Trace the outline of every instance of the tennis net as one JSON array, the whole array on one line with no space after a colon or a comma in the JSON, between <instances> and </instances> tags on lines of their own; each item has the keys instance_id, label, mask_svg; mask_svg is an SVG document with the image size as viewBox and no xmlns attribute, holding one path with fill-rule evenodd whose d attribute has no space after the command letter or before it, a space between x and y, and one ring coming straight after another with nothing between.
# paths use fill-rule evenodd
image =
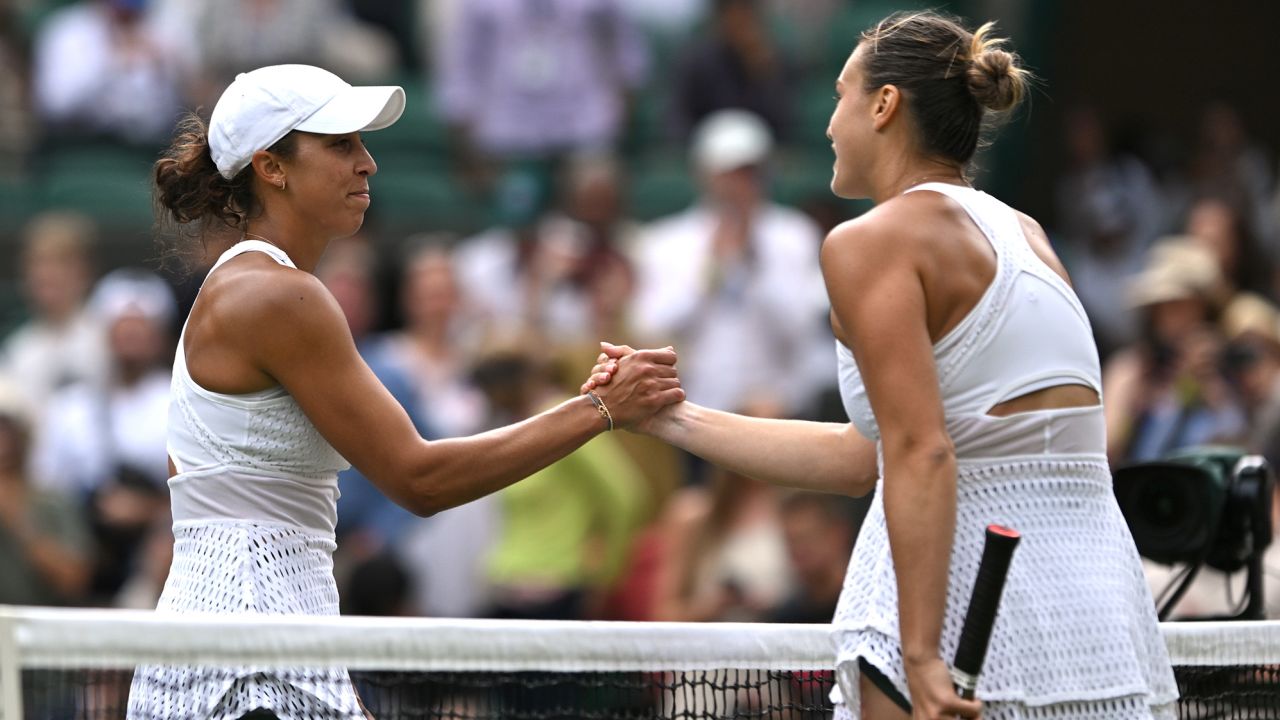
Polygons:
<instances>
[{"instance_id":1,"label":"tennis net","mask_svg":"<svg viewBox=\"0 0 1280 720\"><path fill-rule=\"evenodd\" d=\"M240 717L235 702L251 692L275 692L306 718L362 718L355 695L376 720L523 718L743 718L807 720L830 717L833 656L825 625L544 622L426 619L166 616L148 612L0 607L0 720L105 720L125 717L131 690L169 699L144 707L135 696L133 718ZM1178 710L1181 718L1280 718L1280 623L1169 623L1161 626L1175 664L1183 697ZM201 707L172 705L216 696Z\"/></svg>"}]
</instances>

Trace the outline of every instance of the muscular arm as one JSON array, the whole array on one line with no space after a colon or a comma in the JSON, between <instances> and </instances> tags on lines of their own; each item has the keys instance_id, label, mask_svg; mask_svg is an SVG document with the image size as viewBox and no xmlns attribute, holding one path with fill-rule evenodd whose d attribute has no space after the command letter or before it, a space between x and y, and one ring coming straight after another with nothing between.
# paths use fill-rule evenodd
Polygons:
<instances>
[{"instance_id":1,"label":"muscular arm","mask_svg":"<svg viewBox=\"0 0 1280 720\"><path fill-rule=\"evenodd\" d=\"M926 297L912 242L893 232L893 228L910 227L910 219L895 218L886 206L880 213L838 227L823 244L822 263L837 322L856 359L881 432L884 457L884 508L898 588L902 648L909 672L913 666L938 660L956 508L955 455L946 427L928 327Z\"/></svg>"},{"instance_id":2,"label":"muscular arm","mask_svg":"<svg viewBox=\"0 0 1280 720\"><path fill-rule=\"evenodd\" d=\"M324 437L391 499L417 514L427 515L474 500L511 484L567 455L608 427L587 397L575 398L520 423L469 437L428 442L420 437L407 414L360 358L336 301L314 277L296 270L271 271L271 283L256 282L251 286L258 296L254 302L241 303L245 317L224 319L223 326L237 328L230 344L248 354L251 363L285 387ZM621 425L636 420L638 410L652 410L683 397L673 374L658 367L676 360L670 351L646 351L635 356L631 383L601 391Z\"/></svg>"},{"instance_id":3,"label":"muscular arm","mask_svg":"<svg viewBox=\"0 0 1280 720\"><path fill-rule=\"evenodd\" d=\"M684 402L664 411L659 421L651 424L654 436L734 472L777 485L860 497L873 489L877 473L875 444L860 435L852 425L749 417L711 409Z\"/></svg>"}]
</instances>

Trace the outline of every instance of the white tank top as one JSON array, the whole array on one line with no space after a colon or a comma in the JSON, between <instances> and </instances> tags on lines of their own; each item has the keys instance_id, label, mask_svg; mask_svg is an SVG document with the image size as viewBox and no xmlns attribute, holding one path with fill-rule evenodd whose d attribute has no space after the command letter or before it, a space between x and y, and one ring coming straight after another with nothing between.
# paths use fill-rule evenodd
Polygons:
<instances>
[{"instance_id":1,"label":"white tank top","mask_svg":"<svg viewBox=\"0 0 1280 720\"><path fill-rule=\"evenodd\" d=\"M1025 239L1018 217L1008 206L979 190L942 183L925 183L908 191L930 190L949 196L963 207L994 248L997 266L992 282L969 314L933 346L946 423L958 457L985 457L1052 452L1104 452L1105 433L1100 408L1025 414L996 418L986 413L1003 401L1061 384L1081 384L1101 393L1101 370L1090 323L1078 298L1065 281L1038 257ZM880 435L860 373L849 348L837 341L839 383L847 412L853 424L869 439L878 440Z\"/></svg>"},{"instance_id":2,"label":"white tank top","mask_svg":"<svg viewBox=\"0 0 1280 720\"><path fill-rule=\"evenodd\" d=\"M214 519L259 520L287 523L332 536L336 522L337 474L350 465L321 435L282 386L254 393L234 395L211 392L192 380L185 361L185 326L174 361L167 449L179 473L169 481L175 522ZM210 275L231 258L247 252L262 252L286 267L297 268L283 251L267 243L249 239L229 248L211 268Z\"/></svg>"},{"instance_id":3,"label":"white tank top","mask_svg":"<svg viewBox=\"0 0 1280 720\"><path fill-rule=\"evenodd\" d=\"M333 572L338 472L350 466L321 435L289 394L281 387L248 394L231 395L212 392L198 385L187 372L184 337L179 340L172 378L168 446L178 474L170 479L175 554L157 610L174 613L337 615L339 598ZM235 720L253 709L269 709L282 720L301 720L314 717L364 719L345 669L140 667L134 674L127 715L129 719ZM261 241L242 241L223 254L209 272L244 252L262 252L288 268L296 267L282 250Z\"/></svg>"},{"instance_id":4,"label":"white tank top","mask_svg":"<svg viewBox=\"0 0 1280 720\"><path fill-rule=\"evenodd\" d=\"M997 720L1048 720L1059 718L1134 720L1170 716L1177 690L1135 546L1112 492L1101 406L1044 410L994 418L986 413L1002 401L1059 384L1081 384L1101 391L1099 364L1087 317L1071 288L1030 249L1015 211L981 191L944 184L917 186L947 195L963 206L996 251L995 277L971 313L933 347L946 422L957 455L956 514L940 649L945 659L953 657L982 551L984 526L992 522L1019 529L1023 537L1009 572L977 692L985 701L984 716ZM858 717L860 660L874 665L909 699L899 636L897 585L884 512L882 476L854 549L833 623L839 687L832 697L843 705L837 717ZM879 432L851 352L840 345L840 388L850 418L864 435L879 440Z\"/></svg>"}]
</instances>

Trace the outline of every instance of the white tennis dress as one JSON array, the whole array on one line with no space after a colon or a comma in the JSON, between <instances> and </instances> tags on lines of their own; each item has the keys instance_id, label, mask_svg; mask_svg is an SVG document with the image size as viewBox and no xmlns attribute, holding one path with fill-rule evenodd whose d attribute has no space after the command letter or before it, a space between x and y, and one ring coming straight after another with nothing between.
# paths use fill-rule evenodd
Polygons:
<instances>
[{"instance_id":1,"label":"white tennis dress","mask_svg":"<svg viewBox=\"0 0 1280 720\"><path fill-rule=\"evenodd\" d=\"M157 610L162 613L338 615L338 595L333 571L338 473L350 464L322 437L289 394L281 387L248 394L228 395L211 392L195 383L187 370L183 341L180 337L174 364L167 447L179 473L169 480L175 541L173 562ZM282 720L308 720L312 718L364 718L345 671L289 668L194 668L150 667L136 670L128 706L128 719L236 720L255 708L271 709ZM243 241L222 254L210 273L232 258L246 252L263 252L282 265L296 267L282 250L262 241Z\"/></svg>"},{"instance_id":2,"label":"white tennis dress","mask_svg":"<svg viewBox=\"0 0 1280 720\"><path fill-rule=\"evenodd\" d=\"M931 182L912 189L942 193L961 205L991 243L998 260L994 280L968 316L933 347L948 431L954 443L958 466L956 519L941 647L945 660L953 657L982 551L985 525L996 523L1017 529L1023 536L1012 563L977 690L987 719L1121 720L1174 717L1176 686L1138 554L1114 497L1106 454L1102 407L1055 409L997 417L986 414L997 404L1047 387L1078 383L1102 392L1099 363L1088 320L1073 290L1030 249L1016 213L997 199L971 188ZM837 717L859 717L859 657L876 667L909 699L900 644L896 582L885 523L882 479L857 541L832 627L837 653ZM851 351L838 342L839 382L846 410L860 433L879 442L879 431Z\"/></svg>"}]
</instances>

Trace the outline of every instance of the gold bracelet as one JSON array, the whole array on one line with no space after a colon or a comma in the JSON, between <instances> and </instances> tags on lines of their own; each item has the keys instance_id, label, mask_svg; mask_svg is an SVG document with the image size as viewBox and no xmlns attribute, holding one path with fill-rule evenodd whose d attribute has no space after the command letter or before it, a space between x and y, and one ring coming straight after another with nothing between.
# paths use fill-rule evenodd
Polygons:
<instances>
[{"instance_id":1,"label":"gold bracelet","mask_svg":"<svg viewBox=\"0 0 1280 720\"><path fill-rule=\"evenodd\" d=\"M608 431L614 431L614 422L610 412L603 400L593 391L588 391L587 394L599 413L608 423Z\"/></svg>"}]
</instances>

